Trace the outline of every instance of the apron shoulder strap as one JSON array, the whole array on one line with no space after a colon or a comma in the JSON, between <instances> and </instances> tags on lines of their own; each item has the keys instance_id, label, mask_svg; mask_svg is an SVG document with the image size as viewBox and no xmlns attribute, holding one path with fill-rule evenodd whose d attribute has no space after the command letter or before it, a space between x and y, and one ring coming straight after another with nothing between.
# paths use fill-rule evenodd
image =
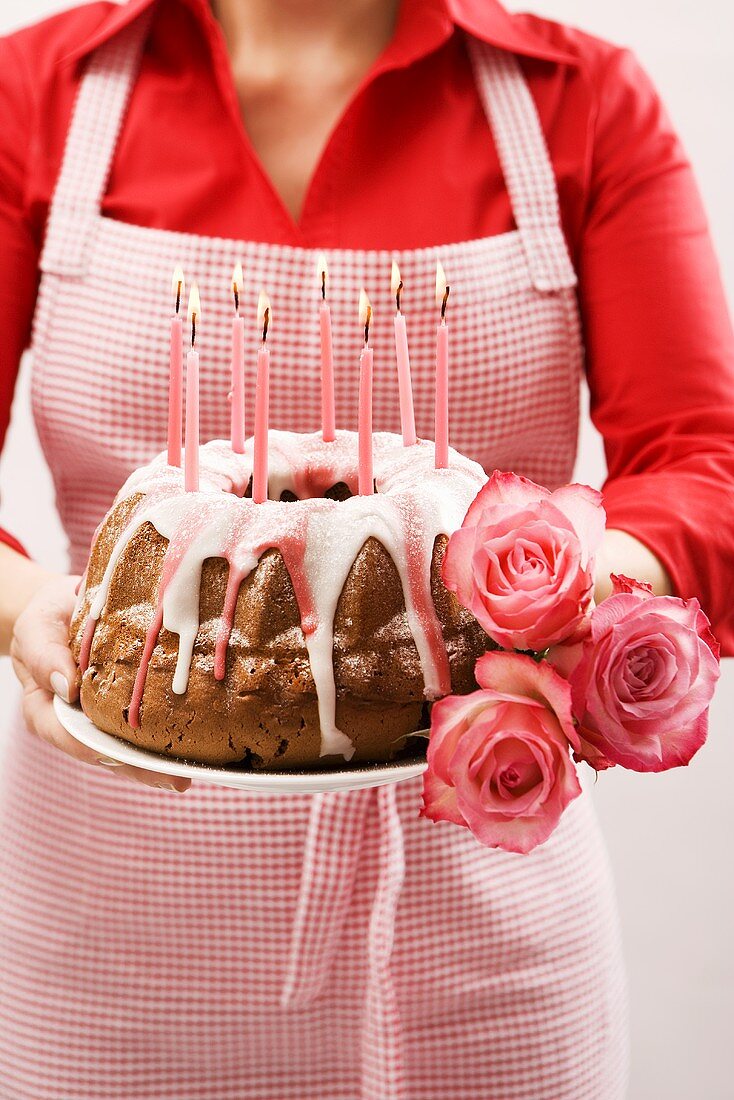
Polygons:
<instances>
[{"instance_id":1,"label":"apron shoulder strap","mask_svg":"<svg viewBox=\"0 0 734 1100\"><path fill-rule=\"evenodd\" d=\"M42 271L71 276L82 276L86 270L87 261L124 116L137 73L152 12L147 11L111 40L97 49L92 56L80 84L67 137L62 163L50 207L40 265Z\"/></svg>"},{"instance_id":2,"label":"apron shoulder strap","mask_svg":"<svg viewBox=\"0 0 734 1100\"><path fill-rule=\"evenodd\" d=\"M534 286L539 290L550 291L575 286L577 281L563 234L555 175L536 107L516 57L511 53L469 37L467 43L481 100L494 137L516 224L524 246Z\"/></svg>"},{"instance_id":3,"label":"apron shoulder strap","mask_svg":"<svg viewBox=\"0 0 734 1100\"><path fill-rule=\"evenodd\" d=\"M148 10L115 37L95 51L82 78L65 147L61 170L52 200L41 261L41 271L74 276L83 276L121 127L142 54L151 14ZM480 95L494 136L515 219L525 249L534 285L542 291L574 286L577 280L563 236L555 177L537 111L515 55L471 38L467 40Z\"/></svg>"}]
</instances>

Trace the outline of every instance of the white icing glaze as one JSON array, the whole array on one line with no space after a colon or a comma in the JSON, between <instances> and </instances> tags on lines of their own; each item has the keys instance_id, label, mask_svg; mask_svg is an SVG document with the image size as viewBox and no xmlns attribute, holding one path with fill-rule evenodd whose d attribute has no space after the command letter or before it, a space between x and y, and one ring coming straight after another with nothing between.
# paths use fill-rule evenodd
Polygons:
<instances>
[{"instance_id":1,"label":"white icing glaze","mask_svg":"<svg viewBox=\"0 0 734 1100\"><path fill-rule=\"evenodd\" d=\"M428 699L447 693L448 662L431 596L430 571L435 538L456 531L486 478L480 467L451 449L448 469L434 469L434 444L422 441L406 449L399 436L381 432L374 435L374 465L377 494L337 502L323 497L324 492L340 481L357 490L357 433L339 431L333 443L324 443L320 433L308 435L271 431L269 438L269 492L271 499L259 505L244 497L252 474L253 442L248 440L243 454L234 454L228 441L213 441L201 447L199 492L185 493L181 468L168 466L165 453L132 474L118 495L118 502L136 493L144 494L119 538L90 606L91 628L104 609L112 576L131 537L148 521L169 543L160 582L163 627L180 638L172 688L177 694L185 694L199 623L199 597L202 565L207 557L225 557L241 584L267 548L278 547L288 566L301 612L303 632L317 694L322 738L321 755L341 754L348 760L354 751L350 740L335 726L336 696L333 668L334 620L340 593L361 547L372 536L381 542L395 563L402 584L408 621L419 655ZM282 503L278 498L287 491L302 499Z\"/></svg>"}]
</instances>

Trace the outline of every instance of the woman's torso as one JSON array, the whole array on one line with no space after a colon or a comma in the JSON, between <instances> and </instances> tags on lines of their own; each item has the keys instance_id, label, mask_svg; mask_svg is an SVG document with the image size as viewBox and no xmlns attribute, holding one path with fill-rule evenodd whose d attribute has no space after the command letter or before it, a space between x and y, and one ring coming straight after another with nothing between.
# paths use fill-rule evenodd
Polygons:
<instances>
[{"instance_id":1,"label":"woman's torso","mask_svg":"<svg viewBox=\"0 0 734 1100\"><path fill-rule=\"evenodd\" d=\"M174 805L165 793L136 789L79 766L18 731L11 753L0 918L14 1008L0 1062L15 1096L46 1100L176 1096L178 1100L332 1095L377 1100L477 1095L504 1100L509 1079L525 1100L619 1100L625 1072L619 960L606 869L586 800L581 800L548 846L528 860L487 851L461 830L436 827L417 819L418 786L323 799L251 799L199 785ZM272 424L297 430L314 429L319 415L315 250L153 230L101 217L101 199L133 75L137 29L95 54L79 104L47 235L34 340L33 402L41 440L52 469L75 568L82 567L92 531L127 472L163 447L167 405L166 323L171 269L180 262L202 287L202 438L227 434L229 272L239 259L252 279L245 312L262 284L272 298ZM375 307L376 427L396 429L398 401L391 343L390 261L395 254L404 277L419 432L429 436L433 412L434 262L439 256L452 280L452 438L457 446L486 464L508 466L554 485L568 477L574 457L580 348L573 275L560 226L553 176L532 104L512 57L483 48L478 53L478 79L510 184L518 230L496 237L412 250L328 249L334 319L338 422L355 424L358 335L354 321L359 285L368 285ZM247 353L252 367L256 333L249 331ZM29 1027L43 1001L43 1028Z\"/></svg>"},{"instance_id":2,"label":"woman's torso","mask_svg":"<svg viewBox=\"0 0 734 1100\"><path fill-rule=\"evenodd\" d=\"M202 290L203 318L201 329L201 439L226 436L228 428L230 273L236 261L243 263L246 285L241 304L246 319L247 423L252 426L254 368L258 335L254 313L259 288L268 289L275 310L269 338L272 358L271 426L298 431L315 430L320 414L317 248L150 229L101 215L109 180L124 162L127 99L139 85L114 69L136 31L134 24L101 48L106 71L87 79L85 119L77 112L41 262L43 276L34 333L33 402L40 437L56 483L59 510L70 539L73 569L81 569L95 527L130 471L164 448L167 418L167 350L171 271L178 262ZM435 235L419 248L327 249L334 336L337 425L356 427L359 330L356 305L361 285L368 289L374 306L375 428L398 430L399 418L389 277L392 258L399 262L404 283L418 434L431 437L433 422L436 307L434 296L435 261L440 257L451 283L451 443L489 468L510 468L552 486L569 477L575 455L580 348L573 273L563 236L553 171L535 108L514 58L478 44L482 59L478 78L464 62L483 111L488 162L503 167L516 230L444 244L446 228L437 217ZM405 205L427 205L419 190L404 196ZM507 190L498 171L492 191ZM335 199L334 215L345 216Z\"/></svg>"}]
</instances>

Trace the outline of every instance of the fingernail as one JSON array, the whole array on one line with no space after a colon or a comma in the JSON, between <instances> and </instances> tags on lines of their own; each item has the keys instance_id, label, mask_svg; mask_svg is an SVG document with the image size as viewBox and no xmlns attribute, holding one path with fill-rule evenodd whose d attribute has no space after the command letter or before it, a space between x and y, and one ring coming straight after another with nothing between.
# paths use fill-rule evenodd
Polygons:
<instances>
[{"instance_id":1,"label":"fingernail","mask_svg":"<svg viewBox=\"0 0 734 1100\"><path fill-rule=\"evenodd\" d=\"M97 764L108 767L120 767L124 766L122 762L118 761L108 758L103 757L99 757L97 760Z\"/></svg>"},{"instance_id":2,"label":"fingernail","mask_svg":"<svg viewBox=\"0 0 734 1100\"><path fill-rule=\"evenodd\" d=\"M57 671L53 671L50 676L50 685L54 694L61 698L65 703L70 703L70 689L68 681L64 675Z\"/></svg>"}]
</instances>

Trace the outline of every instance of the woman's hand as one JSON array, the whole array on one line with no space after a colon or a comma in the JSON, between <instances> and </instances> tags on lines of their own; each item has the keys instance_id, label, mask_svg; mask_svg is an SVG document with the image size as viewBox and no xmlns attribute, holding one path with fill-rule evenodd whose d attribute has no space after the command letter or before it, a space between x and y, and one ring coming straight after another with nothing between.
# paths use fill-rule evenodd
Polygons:
<instances>
[{"instance_id":1,"label":"woman's hand","mask_svg":"<svg viewBox=\"0 0 734 1100\"><path fill-rule=\"evenodd\" d=\"M146 785L182 792L190 786L191 781L121 764L100 756L80 743L65 730L56 717L53 707L54 693L70 703L78 699L78 673L68 643L70 621L74 608L77 577L55 577L45 582L38 590L16 620L10 650L14 669L23 687L23 715L29 729L45 741L74 758L85 763L104 767L110 773L138 781Z\"/></svg>"},{"instance_id":2,"label":"woman's hand","mask_svg":"<svg viewBox=\"0 0 734 1100\"><path fill-rule=\"evenodd\" d=\"M656 595L672 595L672 584L665 568L649 548L631 535L621 530L607 529L600 549L596 558L596 573L595 600L597 604L608 597L612 590L610 573L622 574L631 578L650 583Z\"/></svg>"}]
</instances>

